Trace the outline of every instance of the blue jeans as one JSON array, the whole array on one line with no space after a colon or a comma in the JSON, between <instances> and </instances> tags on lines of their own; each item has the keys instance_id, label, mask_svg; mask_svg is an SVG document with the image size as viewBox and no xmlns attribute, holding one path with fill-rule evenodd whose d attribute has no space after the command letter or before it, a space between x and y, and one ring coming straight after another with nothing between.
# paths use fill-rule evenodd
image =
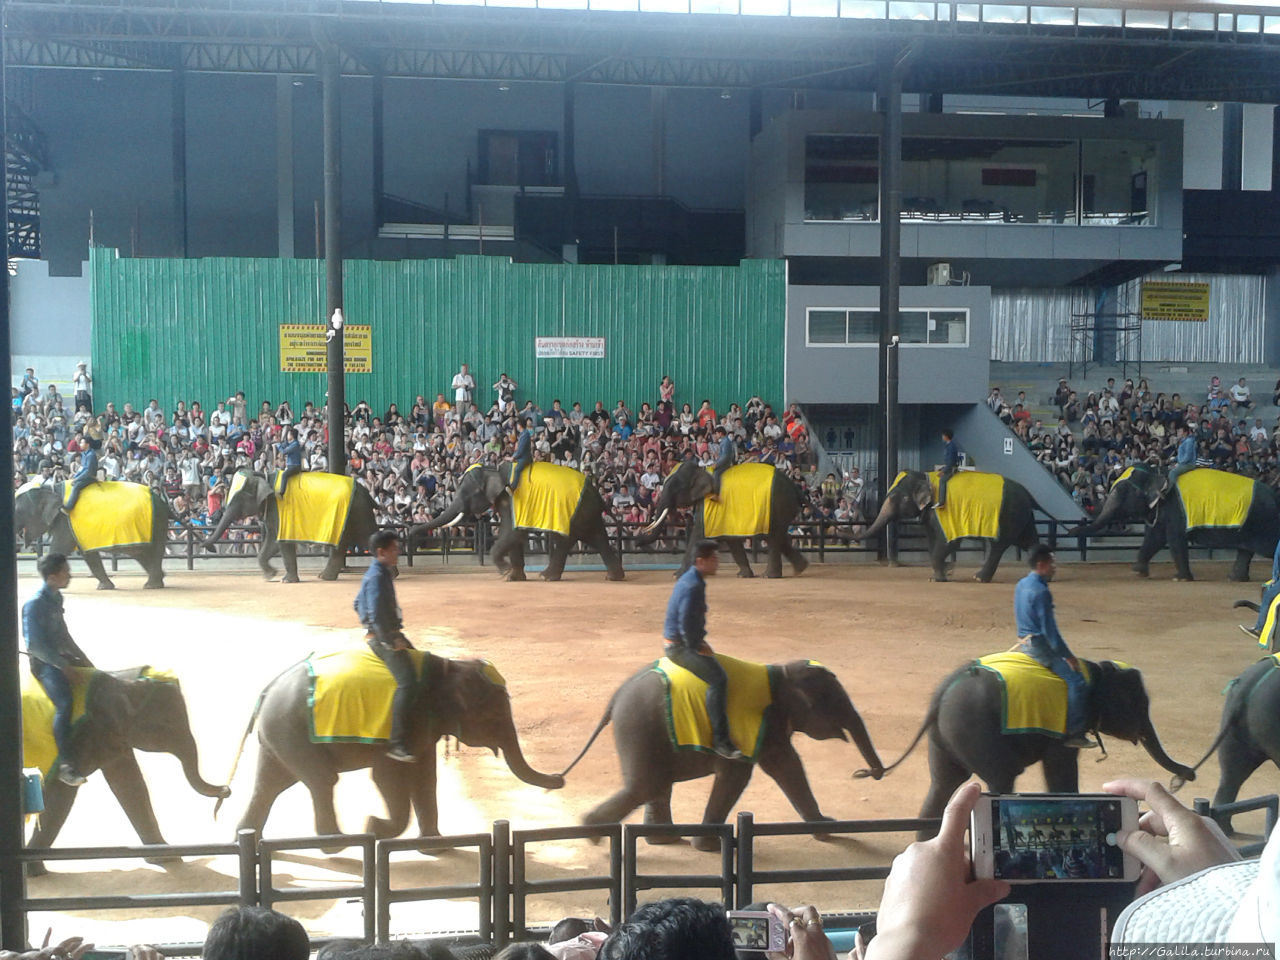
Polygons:
<instances>
[{"instance_id":1,"label":"blue jeans","mask_svg":"<svg viewBox=\"0 0 1280 960\"><path fill-rule=\"evenodd\" d=\"M521 476L525 468L532 463L532 456L519 456L513 460L509 486L513 492L520 486Z\"/></svg>"},{"instance_id":2,"label":"blue jeans","mask_svg":"<svg viewBox=\"0 0 1280 960\"><path fill-rule=\"evenodd\" d=\"M31 671L54 705L53 735L58 749L60 759L64 762L69 762L69 743L73 702L73 694L70 682L60 669L43 661L31 659Z\"/></svg>"},{"instance_id":3,"label":"blue jeans","mask_svg":"<svg viewBox=\"0 0 1280 960\"><path fill-rule=\"evenodd\" d=\"M1024 643L1020 649L1065 681L1067 688L1067 708L1066 731L1068 737L1085 733L1088 720L1089 696L1089 685L1083 674L1072 669L1065 659L1059 656L1036 651Z\"/></svg>"}]
</instances>

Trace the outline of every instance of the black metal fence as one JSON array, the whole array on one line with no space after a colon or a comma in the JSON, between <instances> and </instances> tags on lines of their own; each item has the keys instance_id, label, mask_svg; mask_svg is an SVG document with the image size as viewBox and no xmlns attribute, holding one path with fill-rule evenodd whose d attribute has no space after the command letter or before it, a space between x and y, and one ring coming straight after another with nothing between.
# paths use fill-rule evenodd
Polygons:
<instances>
[{"instance_id":1,"label":"black metal fence","mask_svg":"<svg viewBox=\"0 0 1280 960\"><path fill-rule=\"evenodd\" d=\"M514 831L506 820L495 821L491 833L380 841L368 834L266 840L245 829L230 843L159 846L60 848L22 851L21 861L87 861L121 859L231 856L238 860L238 879L235 889L214 892L131 894L114 892L72 897L24 897L17 906L25 913L55 911L132 911L144 909L242 905L286 906L291 902L338 899L358 900L363 910L362 930L349 932L354 939L384 942L391 939L391 906L445 900L475 900L476 914L472 933L500 948L510 941L533 939L545 932L529 928L528 899L562 892L599 891L611 922L616 924L636 907L642 893L653 890L690 889L710 891L714 898L740 909L755 901L759 886L885 879L891 863L838 867L791 866L785 869L758 869L756 846L761 838L784 836L854 836L873 833L909 833L938 826L938 819L900 819L757 823L750 812L742 812L734 824L636 824L582 825ZM284 889L275 887L274 864L283 851L352 848L360 849L361 869L359 883ZM393 886L392 856L410 851L429 853L475 849L477 866L475 882L401 888ZM532 849L539 843L576 840L609 843L609 874L558 879L534 879L531 874ZM712 838L719 848L715 872L649 873L642 871L638 841L657 837L671 839ZM1196 811L1207 814L1266 809L1264 841L1275 826L1280 797L1273 795L1235 802L1215 811L1206 800L1195 800ZM868 911L823 908L832 928L866 918ZM157 945L169 956L198 955L201 943ZM1246 855L1257 854L1261 843L1241 848Z\"/></svg>"}]
</instances>

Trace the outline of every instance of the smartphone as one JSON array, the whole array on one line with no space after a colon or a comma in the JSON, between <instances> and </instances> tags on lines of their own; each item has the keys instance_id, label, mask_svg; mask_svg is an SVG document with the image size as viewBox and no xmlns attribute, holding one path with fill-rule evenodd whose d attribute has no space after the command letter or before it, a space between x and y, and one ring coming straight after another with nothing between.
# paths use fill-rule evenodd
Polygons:
<instances>
[{"instance_id":1,"label":"smartphone","mask_svg":"<svg viewBox=\"0 0 1280 960\"><path fill-rule=\"evenodd\" d=\"M82 960L126 960L128 954L128 950L113 951L101 950L91 950L82 953Z\"/></svg>"},{"instance_id":2,"label":"smartphone","mask_svg":"<svg viewBox=\"0 0 1280 960\"><path fill-rule=\"evenodd\" d=\"M1138 828L1137 802L1130 798L1104 794L1041 794L983 795L971 815L970 847L975 877L1002 879L1012 883L1049 882L1132 882L1138 879L1141 864L1119 848L1117 834Z\"/></svg>"},{"instance_id":3,"label":"smartphone","mask_svg":"<svg viewBox=\"0 0 1280 960\"><path fill-rule=\"evenodd\" d=\"M785 952L789 935L786 925L771 913L764 911L728 911L728 917L731 929L733 946L736 951L765 952Z\"/></svg>"}]
</instances>

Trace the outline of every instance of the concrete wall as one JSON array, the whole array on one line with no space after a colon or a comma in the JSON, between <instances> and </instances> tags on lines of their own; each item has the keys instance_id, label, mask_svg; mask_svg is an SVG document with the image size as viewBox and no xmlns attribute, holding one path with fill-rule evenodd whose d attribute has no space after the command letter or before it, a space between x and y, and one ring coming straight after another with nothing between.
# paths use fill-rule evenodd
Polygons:
<instances>
[{"instance_id":1,"label":"concrete wall","mask_svg":"<svg viewBox=\"0 0 1280 960\"><path fill-rule=\"evenodd\" d=\"M807 341L807 310L814 308L878 307L878 287L788 286L787 300L785 393L789 402L825 404L875 404L878 398L878 349L875 344L808 346ZM990 289L986 287L901 287L901 308L927 307L969 310L969 342L967 346L902 345L901 349L899 398L902 404L971 403L974 397L985 396L989 383L990 323L989 313Z\"/></svg>"}]
</instances>

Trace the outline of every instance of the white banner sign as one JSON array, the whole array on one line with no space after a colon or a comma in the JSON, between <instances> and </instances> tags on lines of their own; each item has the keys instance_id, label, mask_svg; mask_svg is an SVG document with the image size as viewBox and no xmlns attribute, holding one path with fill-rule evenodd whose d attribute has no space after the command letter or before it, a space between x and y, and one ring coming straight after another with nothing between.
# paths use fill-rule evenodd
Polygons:
<instances>
[{"instance_id":1,"label":"white banner sign","mask_svg":"<svg viewBox=\"0 0 1280 960\"><path fill-rule=\"evenodd\" d=\"M606 355L606 337L536 337L535 342L535 354L537 359L550 358L580 358L603 359Z\"/></svg>"}]
</instances>

